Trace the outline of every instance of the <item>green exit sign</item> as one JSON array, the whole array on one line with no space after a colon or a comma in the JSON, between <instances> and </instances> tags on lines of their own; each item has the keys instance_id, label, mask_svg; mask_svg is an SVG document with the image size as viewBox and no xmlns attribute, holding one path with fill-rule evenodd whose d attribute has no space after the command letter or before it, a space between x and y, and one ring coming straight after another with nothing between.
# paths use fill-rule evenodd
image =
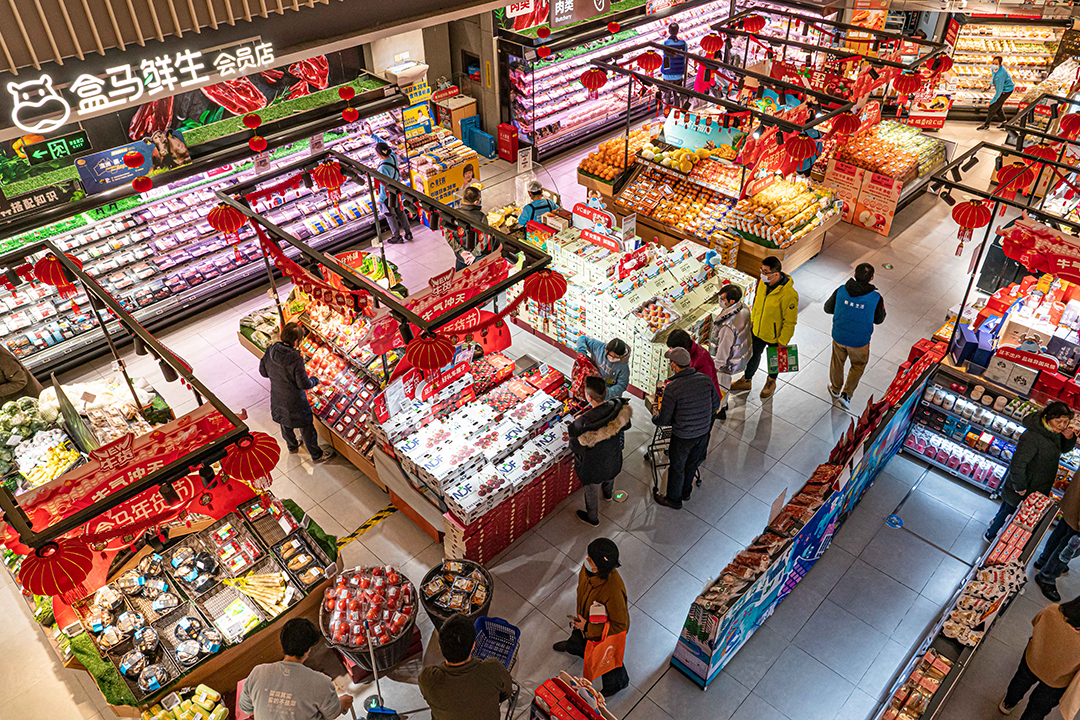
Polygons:
<instances>
[{"instance_id":1,"label":"green exit sign","mask_svg":"<svg viewBox=\"0 0 1080 720\"><path fill-rule=\"evenodd\" d=\"M79 131L64 136L28 145L22 148L31 166L67 157L71 157L83 154L93 150L86 131Z\"/></svg>"}]
</instances>

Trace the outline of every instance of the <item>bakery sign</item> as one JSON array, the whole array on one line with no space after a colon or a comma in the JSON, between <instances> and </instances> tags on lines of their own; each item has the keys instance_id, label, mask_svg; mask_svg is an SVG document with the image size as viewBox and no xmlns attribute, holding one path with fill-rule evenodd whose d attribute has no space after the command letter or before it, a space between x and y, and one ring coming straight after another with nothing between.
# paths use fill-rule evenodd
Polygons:
<instances>
[{"instance_id":1,"label":"bakery sign","mask_svg":"<svg viewBox=\"0 0 1080 720\"><path fill-rule=\"evenodd\" d=\"M188 49L143 59L137 63L126 63L107 68L104 77L83 73L63 89L59 87L52 76L46 73L23 82L6 82L4 96L11 101L10 117L15 125L26 133L44 134L56 131L71 120L118 110L136 104L141 104L225 79L238 78L273 66L276 59L272 43L257 41L227 48L204 51Z\"/></svg>"}]
</instances>

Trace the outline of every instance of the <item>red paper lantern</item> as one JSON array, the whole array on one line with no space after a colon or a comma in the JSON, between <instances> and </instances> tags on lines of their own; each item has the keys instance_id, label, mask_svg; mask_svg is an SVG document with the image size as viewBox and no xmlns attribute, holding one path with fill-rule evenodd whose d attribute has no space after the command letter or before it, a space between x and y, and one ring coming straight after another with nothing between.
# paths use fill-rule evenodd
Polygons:
<instances>
[{"instance_id":1,"label":"red paper lantern","mask_svg":"<svg viewBox=\"0 0 1080 720\"><path fill-rule=\"evenodd\" d=\"M934 76L947 72L953 67L954 62L951 56L945 55L940 55L933 58L927 62L927 66Z\"/></svg>"},{"instance_id":2,"label":"red paper lantern","mask_svg":"<svg viewBox=\"0 0 1080 720\"><path fill-rule=\"evenodd\" d=\"M1072 113L1062 117L1060 121L1060 130L1063 135L1068 138L1074 138L1080 131L1080 114Z\"/></svg>"},{"instance_id":3,"label":"red paper lantern","mask_svg":"<svg viewBox=\"0 0 1080 720\"><path fill-rule=\"evenodd\" d=\"M620 30L620 24L614 21L612 21L607 24L608 31L612 34L617 34Z\"/></svg>"},{"instance_id":4,"label":"red paper lantern","mask_svg":"<svg viewBox=\"0 0 1080 720\"><path fill-rule=\"evenodd\" d=\"M904 96L913 94L919 90L924 85L924 78L919 74L912 71L905 71L893 79L893 86L897 93Z\"/></svg>"},{"instance_id":5,"label":"red paper lantern","mask_svg":"<svg viewBox=\"0 0 1080 720\"><path fill-rule=\"evenodd\" d=\"M253 152L258 153L264 151L267 147L267 143L266 138L256 135L248 140L249 149Z\"/></svg>"},{"instance_id":6,"label":"red paper lantern","mask_svg":"<svg viewBox=\"0 0 1080 720\"><path fill-rule=\"evenodd\" d=\"M548 46L544 45L537 48L537 54L540 59L545 59L551 55L551 50Z\"/></svg>"},{"instance_id":7,"label":"red paper lantern","mask_svg":"<svg viewBox=\"0 0 1080 720\"><path fill-rule=\"evenodd\" d=\"M539 313L545 320L554 313L554 304L565 295L567 288L567 282L564 276L556 271L546 268L538 271L528 278L523 289L526 294L539 305Z\"/></svg>"},{"instance_id":8,"label":"red paper lantern","mask_svg":"<svg viewBox=\"0 0 1080 720\"><path fill-rule=\"evenodd\" d=\"M132 186L135 191L141 193L147 192L153 188L153 181L149 176L143 175L135 178L132 182Z\"/></svg>"},{"instance_id":9,"label":"red paper lantern","mask_svg":"<svg viewBox=\"0 0 1080 720\"><path fill-rule=\"evenodd\" d=\"M844 113L836 117L832 120L832 132L837 135L850 135L855 133L859 128L861 122L857 114L848 112L850 113Z\"/></svg>"},{"instance_id":10,"label":"red paper lantern","mask_svg":"<svg viewBox=\"0 0 1080 720\"><path fill-rule=\"evenodd\" d=\"M342 110L342 117L345 122L350 123L357 121L359 117L359 111L355 108L349 107Z\"/></svg>"},{"instance_id":11,"label":"red paper lantern","mask_svg":"<svg viewBox=\"0 0 1080 720\"><path fill-rule=\"evenodd\" d=\"M714 56L722 50L724 46L724 39L719 35L715 33L711 33L702 38L700 45L702 52L711 57Z\"/></svg>"},{"instance_id":12,"label":"red paper lantern","mask_svg":"<svg viewBox=\"0 0 1080 720\"><path fill-rule=\"evenodd\" d=\"M126 153L123 157L123 161L126 167L134 169L141 166L144 162L144 157L142 153L133 150Z\"/></svg>"},{"instance_id":13,"label":"red paper lantern","mask_svg":"<svg viewBox=\"0 0 1080 720\"><path fill-rule=\"evenodd\" d=\"M426 332L415 338L406 346L405 358L413 366L422 371L432 371L442 368L453 359L455 346L449 339L431 332Z\"/></svg>"},{"instance_id":14,"label":"red paper lantern","mask_svg":"<svg viewBox=\"0 0 1080 720\"><path fill-rule=\"evenodd\" d=\"M319 187L327 190L329 198L336 204L340 198L340 188L345 183L346 179L342 173L337 162L333 161L328 161L321 164L312 169L311 174L312 179Z\"/></svg>"},{"instance_id":15,"label":"red paper lantern","mask_svg":"<svg viewBox=\"0 0 1080 720\"><path fill-rule=\"evenodd\" d=\"M656 70L660 68L663 63L662 57L655 50L648 50L637 57L635 61L639 68L645 72L651 74Z\"/></svg>"},{"instance_id":16,"label":"red paper lantern","mask_svg":"<svg viewBox=\"0 0 1080 720\"><path fill-rule=\"evenodd\" d=\"M801 161L807 159L816 155L818 151L816 141L804 133L800 133L794 137L787 139L783 147L787 155L793 159Z\"/></svg>"},{"instance_id":17,"label":"red paper lantern","mask_svg":"<svg viewBox=\"0 0 1080 720\"><path fill-rule=\"evenodd\" d=\"M747 33L755 34L761 31L766 26L766 20L762 16L756 15L749 15L741 21L742 27Z\"/></svg>"},{"instance_id":18,"label":"red paper lantern","mask_svg":"<svg viewBox=\"0 0 1080 720\"><path fill-rule=\"evenodd\" d=\"M238 236L239 231L247 222L247 218L241 211L234 207L225 203L220 203L210 211L207 217L208 222L214 230L226 234L235 234Z\"/></svg>"},{"instance_id":19,"label":"red paper lantern","mask_svg":"<svg viewBox=\"0 0 1080 720\"><path fill-rule=\"evenodd\" d=\"M338 94L341 99L347 101L351 100L355 95L355 90L352 86L348 85L344 85L338 89Z\"/></svg>"},{"instance_id":20,"label":"red paper lantern","mask_svg":"<svg viewBox=\"0 0 1080 720\"><path fill-rule=\"evenodd\" d=\"M78 293L77 289L59 258L50 253L34 264L34 274L38 280L46 284L54 286L59 290L61 298L69 299ZM80 270L84 264L77 258L69 254L65 254L66 258L72 261Z\"/></svg>"},{"instance_id":21,"label":"red paper lantern","mask_svg":"<svg viewBox=\"0 0 1080 720\"><path fill-rule=\"evenodd\" d=\"M586 70L579 79L582 85L590 91L593 92L597 91L605 85L607 81L607 77L606 72L594 67Z\"/></svg>"},{"instance_id":22,"label":"red paper lantern","mask_svg":"<svg viewBox=\"0 0 1080 720\"><path fill-rule=\"evenodd\" d=\"M249 113L243 117L242 121L245 127L253 130L259 127L263 123L260 115L253 113Z\"/></svg>"},{"instance_id":23,"label":"red paper lantern","mask_svg":"<svg viewBox=\"0 0 1080 720\"><path fill-rule=\"evenodd\" d=\"M998 189L992 194L1009 199L1015 199L1017 192L1025 192L1037 175L1027 162L1017 161L1001 169L997 175Z\"/></svg>"},{"instance_id":24,"label":"red paper lantern","mask_svg":"<svg viewBox=\"0 0 1080 720\"><path fill-rule=\"evenodd\" d=\"M537 36L541 39L545 40L551 35L551 31L548 27L544 26L537 29Z\"/></svg>"},{"instance_id":25,"label":"red paper lantern","mask_svg":"<svg viewBox=\"0 0 1080 720\"><path fill-rule=\"evenodd\" d=\"M992 221L993 213L983 202L974 199L958 203L953 209L951 213L953 219L960 227L958 234L959 243L956 252L957 257L962 254L964 243L971 240L974 230L988 225Z\"/></svg>"},{"instance_id":26,"label":"red paper lantern","mask_svg":"<svg viewBox=\"0 0 1080 720\"><path fill-rule=\"evenodd\" d=\"M72 540L52 541L27 556L23 561L19 576L20 584L24 590L33 594L45 596L81 594L86 594L81 584L88 576L93 564L92 551L84 543Z\"/></svg>"},{"instance_id":27,"label":"red paper lantern","mask_svg":"<svg viewBox=\"0 0 1080 720\"><path fill-rule=\"evenodd\" d=\"M279 443L268 434L261 432L255 432L242 438L234 445L228 448L227 455L221 462L222 468L226 474L248 483L260 490L268 489L272 483L271 471L278 463L281 453Z\"/></svg>"},{"instance_id":28,"label":"red paper lantern","mask_svg":"<svg viewBox=\"0 0 1080 720\"><path fill-rule=\"evenodd\" d=\"M1058 149L1044 142L1033 146L1022 148L1024 153L1042 158L1048 161L1057 161ZM1043 163L1036 163L1033 169L1037 171L1042 168Z\"/></svg>"}]
</instances>

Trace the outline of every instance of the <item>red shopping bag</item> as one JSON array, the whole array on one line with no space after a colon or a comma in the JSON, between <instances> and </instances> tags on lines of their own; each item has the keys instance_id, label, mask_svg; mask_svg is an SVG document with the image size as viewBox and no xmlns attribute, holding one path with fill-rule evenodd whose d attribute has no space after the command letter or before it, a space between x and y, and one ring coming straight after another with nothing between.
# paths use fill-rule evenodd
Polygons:
<instances>
[{"instance_id":1,"label":"red shopping bag","mask_svg":"<svg viewBox=\"0 0 1080 720\"><path fill-rule=\"evenodd\" d=\"M601 376L600 371L590 357L584 354L578 354L571 375L571 396L577 400L586 401L585 388L585 381L588 377L595 376Z\"/></svg>"}]
</instances>

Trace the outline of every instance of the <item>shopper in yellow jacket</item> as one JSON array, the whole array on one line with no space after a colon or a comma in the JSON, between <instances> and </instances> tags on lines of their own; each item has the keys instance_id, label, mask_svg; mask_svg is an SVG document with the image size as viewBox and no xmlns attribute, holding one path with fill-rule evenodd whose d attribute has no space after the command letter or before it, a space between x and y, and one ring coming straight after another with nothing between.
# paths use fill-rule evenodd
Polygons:
<instances>
[{"instance_id":1,"label":"shopper in yellow jacket","mask_svg":"<svg viewBox=\"0 0 1080 720\"><path fill-rule=\"evenodd\" d=\"M799 298L791 277L782 272L782 265L778 258L769 256L762 261L760 274L751 311L752 337L752 352L745 369L743 378L731 385L731 392L743 392L751 389L753 376L757 370L766 347L790 344L797 322ZM761 398L769 398L775 391L777 374L771 372L760 394Z\"/></svg>"}]
</instances>

